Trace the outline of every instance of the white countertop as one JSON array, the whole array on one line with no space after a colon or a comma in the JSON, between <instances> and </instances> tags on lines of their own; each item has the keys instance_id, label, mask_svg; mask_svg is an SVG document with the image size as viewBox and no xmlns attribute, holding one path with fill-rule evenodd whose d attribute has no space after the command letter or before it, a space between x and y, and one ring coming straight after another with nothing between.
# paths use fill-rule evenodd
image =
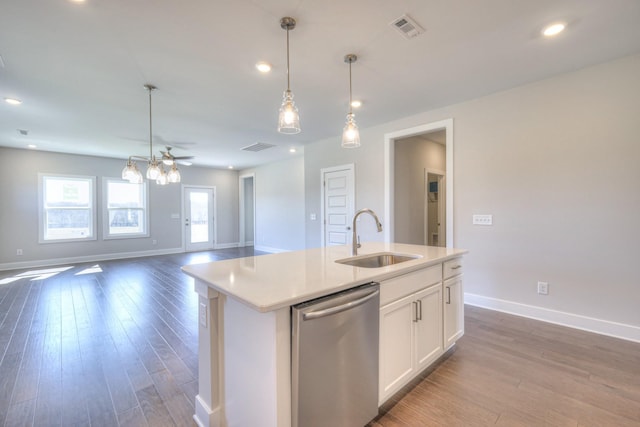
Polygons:
<instances>
[{"instance_id":1,"label":"white countertop","mask_svg":"<svg viewBox=\"0 0 640 427\"><path fill-rule=\"evenodd\" d=\"M358 255L386 252L420 255L421 258L386 267L376 268L363 268L336 263L335 260L350 257L350 246L334 246L204 263L185 266L181 269L188 275L202 281L215 290L234 298L260 312L272 311L373 281L380 281L447 260L466 253L466 250L415 245L370 242L363 244L358 251Z\"/></svg>"}]
</instances>

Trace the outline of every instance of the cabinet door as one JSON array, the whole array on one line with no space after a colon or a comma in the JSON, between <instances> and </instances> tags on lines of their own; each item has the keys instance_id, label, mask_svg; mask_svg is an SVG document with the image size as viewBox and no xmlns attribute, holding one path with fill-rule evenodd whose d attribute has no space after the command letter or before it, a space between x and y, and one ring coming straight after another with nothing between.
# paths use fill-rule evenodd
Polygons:
<instances>
[{"instance_id":1,"label":"cabinet door","mask_svg":"<svg viewBox=\"0 0 640 427\"><path fill-rule=\"evenodd\" d=\"M449 349L464 333L464 309L462 275L446 280L444 283L444 347L445 350Z\"/></svg>"},{"instance_id":2,"label":"cabinet door","mask_svg":"<svg viewBox=\"0 0 640 427\"><path fill-rule=\"evenodd\" d=\"M418 305L417 310L417 314L418 320L415 324L415 344L416 354L415 367L418 372L425 368L442 354L443 350L442 305L442 287L440 283L415 294L415 299Z\"/></svg>"},{"instance_id":3,"label":"cabinet door","mask_svg":"<svg viewBox=\"0 0 640 427\"><path fill-rule=\"evenodd\" d=\"M413 373L413 355L414 323L416 316L416 306L414 296L410 295L380 308L380 338L379 403L383 402L403 385Z\"/></svg>"}]
</instances>

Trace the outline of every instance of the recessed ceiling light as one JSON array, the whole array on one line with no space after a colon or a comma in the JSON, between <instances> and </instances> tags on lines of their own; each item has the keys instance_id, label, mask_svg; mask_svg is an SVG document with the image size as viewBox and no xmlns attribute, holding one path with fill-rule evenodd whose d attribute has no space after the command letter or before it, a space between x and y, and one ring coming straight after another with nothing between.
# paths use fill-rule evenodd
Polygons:
<instances>
[{"instance_id":1,"label":"recessed ceiling light","mask_svg":"<svg viewBox=\"0 0 640 427\"><path fill-rule=\"evenodd\" d=\"M290 148L289 151L290 153L294 153L296 152L296 148Z\"/></svg>"},{"instance_id":2,"label":"recessed ceiling light","mask_svg":"<svg viewBox=\"0 0 640 427\"><path fill-rule=\"evenodd\" d=\"M6 103L13 105L19 105L23 102L22 101L18 99L5 97L4 99Z\"/></svg>"},{"instance_id":3,"label":"recessed ceiling light","mask_svg":"<svg viewBox=\"0 0 640 427\"><path fill-rule=\"evenodd\" d=\"M230 166L229 164L228 169L233 169L234 168L231 164Z\"/></svg>"},{"instance_id":4,"label":"recessed ceiling light","mask_svg":"<svg viewBox=\"0 0 640 427\"><path fill-rule=\"evenodd\" d=\"M547 26L543 29L542 34L547 37L552 37L557 35L563 31L566 27L566 23L557 22Z\"/></svg>"},{"instance_id":5,"label":"recessed ceiling light","mask_svg":"<svg viewBox=\"0 0 640 427\"><path fill-rule=\"evenodd\" d=\"M28 143L27 148L32 149L36 149L37 147L37 146L33 144L29 144Z\"/></svg>"},{"instance_id":6,"label":"recessed ceiling light","mask_svg":"<svg viewBox=\"0 0 640 427\"><path fill-rule=\"evenodd\" d=\"M73 3L83 3L86 1L84 0L69 0Z\"/></svg>"},{"instance_id":7,"label":"recessed ceiling light","mask_svg":"<svg viewBox=\"0 0 640 427\"><path fill-rule=\"evenodd\" d=\"M256 67L261 73L265 73L270 72L272 68L271 64L264 62L261 61L261 62L256 63Z\"/></svg>"},{"instance_id":8,"label":"recessed ceiling light","mask_svg":"<svg viewBox=\"0 0 640 427\"><path fill-rule=\"evenodd\" d=\"M354 108L358 108L361 107L362 103L362 102L358 100L354 100L351 102L351 106Z\"/></svg>"}]
</instances>

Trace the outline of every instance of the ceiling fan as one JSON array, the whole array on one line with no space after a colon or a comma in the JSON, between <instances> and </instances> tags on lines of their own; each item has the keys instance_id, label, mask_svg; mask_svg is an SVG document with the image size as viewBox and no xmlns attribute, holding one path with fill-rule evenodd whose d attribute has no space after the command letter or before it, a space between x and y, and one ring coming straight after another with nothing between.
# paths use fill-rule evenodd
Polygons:
<instances>
[{"instance_id":1,"label":"ceiling fan","mask_svg":"<svg viewBox=\"0 0 640 427\"><path fill-rule=\"evenodd\" d=\"M194 156L174 156L171 152L173 147L169 146L166 146L166 151L159 150L162 155L162 162L166 165L170 166L175 163L179 163L185 165L190 165L192 162L184 162L184 160L189 160L194 158Z\"/></svg>"}]
</instances>

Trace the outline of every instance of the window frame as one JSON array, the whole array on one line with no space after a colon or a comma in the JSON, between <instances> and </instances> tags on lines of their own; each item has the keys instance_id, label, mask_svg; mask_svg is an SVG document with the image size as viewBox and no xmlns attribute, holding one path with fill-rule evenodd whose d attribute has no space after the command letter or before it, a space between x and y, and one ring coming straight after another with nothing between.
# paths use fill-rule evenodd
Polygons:
<instances>
[{"instance_id":1,"label":"window frame","mask_svg":"<svg viewBox=\"0 0 640 427\"><path fill-rule=\"evenodd\" d=\"M103 240L127 239L144 238L150 237L149 210L149 189L147 180L140 184L131 184L129 181L114 177L102 177L102 216ZM144 225L144 229L142 232L134 233L124 233L112 234L110 231L110 219L109 212L113 209L124 209L122 208L109 208L109 182L121 183L135 185L140 185L143 190L142 200L145 205L140 209L143 211Z\"/></svg>"},{"instance_id":2,"label":"window frame","mask_svg":"<svg viewBox=\"0 0 640 427\"><path fill-rule=\"evenodd\" d=\"M97 207L96 180L96 176L75 175L52 173L38 173L38 244L62 243L92 241L97 240ZM48 179L71 180L79 180L88 181L91 194L88 208L90 219L89 223L90 229L90 234L84 237L64 238L55 239L57 238L45 238L47 227L45 223L47 216L46 212L47 208L45 199L46 195L46 188L45 181Z\"/></svg>"}]
</instances>

